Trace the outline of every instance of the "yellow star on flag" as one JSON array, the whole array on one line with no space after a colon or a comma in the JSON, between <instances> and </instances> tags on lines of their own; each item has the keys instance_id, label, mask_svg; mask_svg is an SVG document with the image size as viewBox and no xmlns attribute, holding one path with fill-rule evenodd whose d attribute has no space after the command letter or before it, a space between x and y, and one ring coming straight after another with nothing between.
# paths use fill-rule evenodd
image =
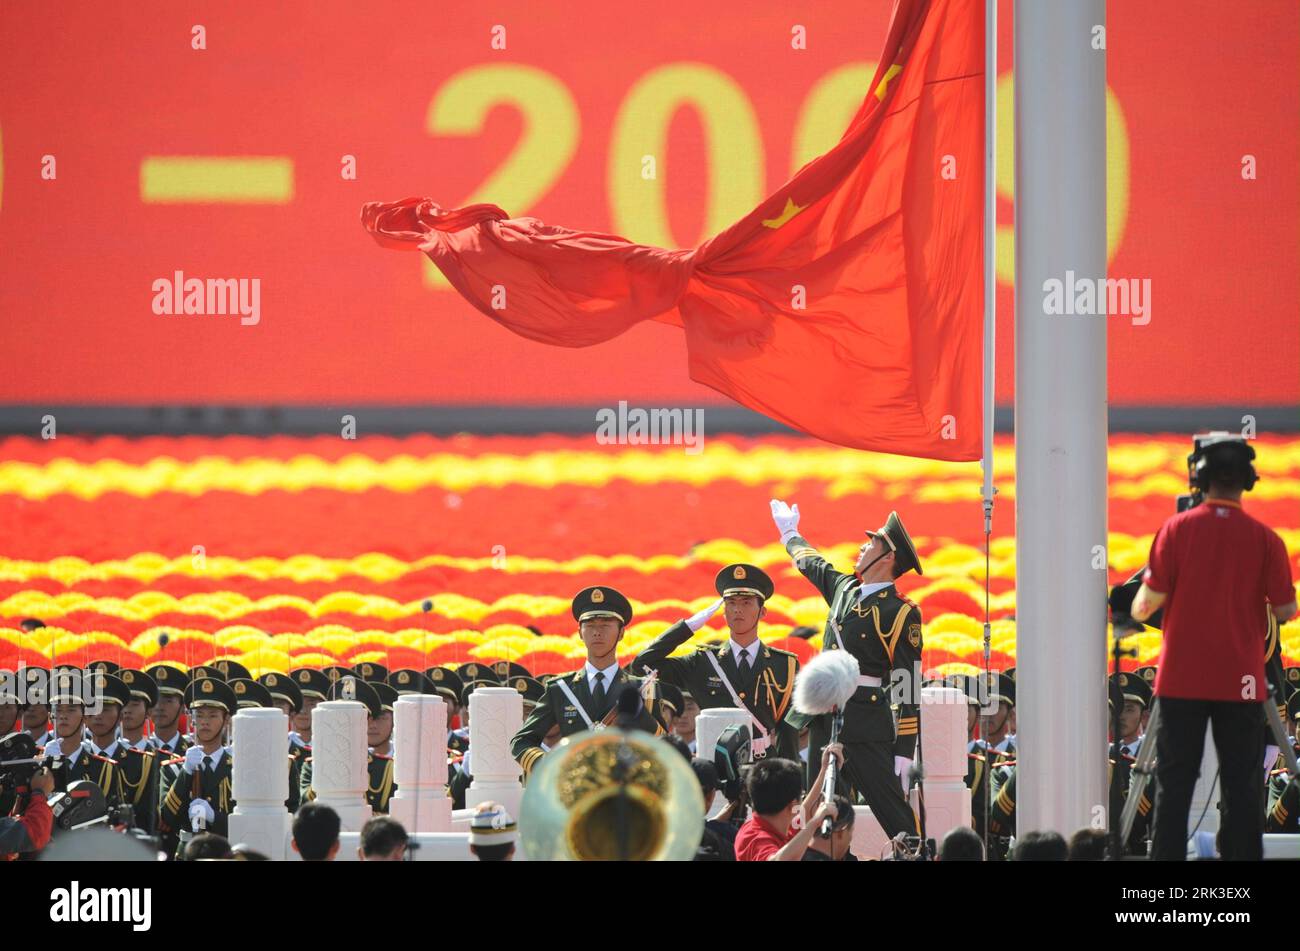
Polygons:
<instances>
[{"instance_id":1,"label":"yellow star on flag","mask_svg":"<svg viewBox=\"0 0 1300 951\"><path fill-rule=\"evenodd\" d=\"M762 220L762 224L766 227L774 229L779 228L789 221L808 206L797 206L791 198L787 197L786 204L779 216L775 218Z\"/></svg>"}]
</instances>

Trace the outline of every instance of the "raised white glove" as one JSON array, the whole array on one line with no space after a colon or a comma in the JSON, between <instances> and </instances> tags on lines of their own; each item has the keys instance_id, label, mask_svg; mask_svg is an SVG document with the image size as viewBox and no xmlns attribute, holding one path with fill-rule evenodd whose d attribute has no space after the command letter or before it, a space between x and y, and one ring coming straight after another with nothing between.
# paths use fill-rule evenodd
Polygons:
<instances>
[{"instance_id":1,"label":"raised white glove","mask_svg":"<svg viewBox=\"0 0 1300 951\"><path fill-rule=\"evenodd\" d=\"M211 805L205 799L196 799L191 802L189 809L189 817L192 830L199 833L215 820L215 813Z\"/></svg>"},{"instance_id":2,"label":"raised white glove","mask_svg":"<svg viewBox=\"0 0 1300 951\"><path fill-rule=\"evenodd\" d=\"M723 599L720 598L708 607L689 618L685 622L689 629L694 633L701 629L708 621L720 608L723 604Z\"/></svg>"},{"instance_id":3,"label":"raised white glove","mask_svg":"<svg viewBox=\"0 0 1300 951\"><path fill-rule=\"evenodd\" d=\"M781 533L781 540L783 544L791 536L797 533L800 515L797 503L790 507L784 501L772 499L770 503L772 517L776 526Z\"/></svg>"},{"instance_id":4,"label":"raised white glove","mask_svg":"<svg viewBox=\"0 0 1300 951\"><path fill-rule=\"evenodd\" d=\"M896 775L900 778L900 783L904 797L907 798L911 766L913 761L909 758L895 755L894 760L894 766Z\"/></svg>"},{"instance_id":5,"label":"raised white glove","mask_svg":"<svg viewBox=\"0 0 1300 951\"><path fill-rule=\"evenodd\" d=\"M182 767L186 773L192 773L202 765L205 754L202 748L198 746L191 746L186 750Z\"/></svg>"},{"instance_id":6,"label":"raised white glove","mask_svg":"<svg viewBox=\"0 0 1300 951\"><path fill-rule=\"evenodd\" d=\"M42 753L43 756L61 758L62 754L59 739L54 739L45 744Z\"/></svg>"}]
</instances>

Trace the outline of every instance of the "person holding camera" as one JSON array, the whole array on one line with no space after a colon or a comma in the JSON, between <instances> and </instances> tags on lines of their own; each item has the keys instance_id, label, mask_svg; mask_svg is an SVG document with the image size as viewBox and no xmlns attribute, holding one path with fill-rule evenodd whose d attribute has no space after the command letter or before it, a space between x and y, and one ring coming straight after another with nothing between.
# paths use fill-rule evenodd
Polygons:
<instances>
[{"instance_id":1,"label":"person holding camera","mask_svg":"<svg viewBox=\"0 0 1300 951\"><path fill-rule=\"evenodd\" d=\"M25 810L21 816L0 818L0 857L21 853L37 852L44 848L51 836L53 824L53 815L48 803L48 797L54 793L55 785L54 775L48 768L43 767L33 775L30 784L31 793Z\"/></svg>"},{"instance_id":2,"label":"person holding camera","mask_svg":"<svg viewBox=\"0 0 1300 951\"><path fill-rule=\"evenodd\" d=\"M1182 860L1186 857L1190 803L1199 771L1208 721L1219 757L1222 818L1219 849L1225 860L1258 860L1262 858L1263 745L1266 612L1271 611L1280 625L1296 615L1297 605L1287 550L1279 534L1242 510L1241 496L1255 485L1254 450L1238 437L1219 435L1199 439L1191 460L1195 483L1204 501L1170 518L1155 535L1142 583L1132 603L1131 616L1145 622L1158 610L1163 610L1163 643L1155 686L1160 721L1155 739L1157 791L1151 859Z\"/></svg>"},{"instance_id":3,"label":"person holding camera","mask_svg":"<svg viewBox=\"0 0 1300 951\"><path fill-rule=\"evenodd\" d=\"M802 798L802 770L799 764L786 759L768 758L756 762L750 767L746 780L746 790L753 811L737 833L735 843L736 861L800 861L824 818L836 819L838 812L834 802L822 802L822 788L832 756L843 764L843 746L836 743L825 746L822 752L820 771L807 796ZM800 824L793 822L797 813L805 820Z\"/></svg>"}]
</instances>

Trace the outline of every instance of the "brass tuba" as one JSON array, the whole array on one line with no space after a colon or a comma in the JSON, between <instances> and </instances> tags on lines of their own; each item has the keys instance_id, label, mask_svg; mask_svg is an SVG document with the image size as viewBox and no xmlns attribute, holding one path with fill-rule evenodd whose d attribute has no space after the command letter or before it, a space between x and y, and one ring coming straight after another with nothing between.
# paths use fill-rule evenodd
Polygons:
<instances>
[{"instance_id":1,"label":"brass tuba","mask_svg":"<svg viewBox=\"0 0 1300 951\"><path fill-rule=\"evenodd\" d=\"M529 861L564 860L589 861L614 860L692 860L700 844L704 820L704 799L693 769L677 750L646 732L600 729L568 736L541 759L529 777L520 806L519 828L522 851Z\"/></svg>"}]
</instances>

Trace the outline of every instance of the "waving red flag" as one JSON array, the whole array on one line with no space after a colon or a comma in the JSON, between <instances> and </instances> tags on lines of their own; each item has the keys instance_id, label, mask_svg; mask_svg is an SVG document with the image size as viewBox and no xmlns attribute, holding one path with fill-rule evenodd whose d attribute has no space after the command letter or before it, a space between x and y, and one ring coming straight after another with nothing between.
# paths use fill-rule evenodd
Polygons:
<instances>
[{"instance_id":1,"label":"waving red flag","mask_svg":"<svg viewBox=\"0 0 1300 951\"><path fill-rule=\"evenodd\" d=\"M833 443L869 450L957 461L978 460L981 448L981 245L983 154L983 5L976 0L898 0L880 65L861 108L837 146L805 166L747 217L693 250L668 250L636 244L616 236L568 230L530 218L512 219L493 204L448 210L423 197L363 206L362 223L383 246L424 251L465 298L493 320L530 339L563 346L587 346L610 339L641 320L654 319L680 326L687 335L690 377L780 422Z\"/></svg>"}]
</instances>

